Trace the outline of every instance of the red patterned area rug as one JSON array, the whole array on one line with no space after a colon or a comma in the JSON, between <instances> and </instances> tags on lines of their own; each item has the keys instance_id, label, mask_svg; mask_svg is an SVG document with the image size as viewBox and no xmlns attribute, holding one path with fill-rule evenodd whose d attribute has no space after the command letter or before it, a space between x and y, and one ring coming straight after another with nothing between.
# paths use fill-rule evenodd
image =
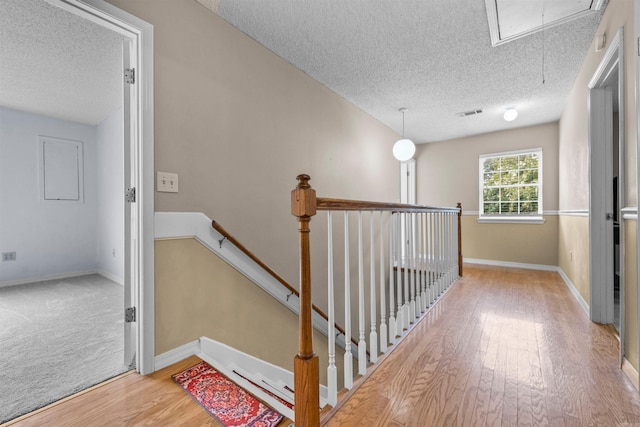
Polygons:
<instances>
[{"instance_id":1,"label":"red patterned area rug","mask_svg":"<svg viewBox=\"0 0 640 427\"><path fill-rule=\"evenodd\" d=\"M172 376L173 380L178 384L198 402L204 408L223 425L229 427L274 427L282 420L283 416L265 405L214 369L204 361L182 372Z\"/></svg>"}]
</instances>

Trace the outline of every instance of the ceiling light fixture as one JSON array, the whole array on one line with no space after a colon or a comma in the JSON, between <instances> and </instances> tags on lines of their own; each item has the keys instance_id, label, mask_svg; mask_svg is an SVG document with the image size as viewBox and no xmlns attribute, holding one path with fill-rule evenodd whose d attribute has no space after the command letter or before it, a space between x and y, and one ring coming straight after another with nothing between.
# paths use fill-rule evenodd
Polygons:
<instances>
[{"instance_id":1,"label":"ceiling light fixture","mask_svg":"<svg viewBox=\"0 0 640 427\"><path fill-rule=\"evenodd\" d=\"M399 140L394 144L393 149L393 154L396 159L403 162L411 159L415 153L416 149L415 144L409 139L404 138L405 122L405 112L409 109L405 108L401 108L398 110L402 113L403 123L403 127L402 134L403 138Z\"/></svg>"},{"instance_id":2,"label":"ceiling light fixture","mask_svg":"<svg viewBox=\"0 0 640 427\"><path fill-rule=\"evenodd\" d=\"M509 121L509 122L514 120L517 118L518 114L517 110L515 108L511 107L509 108L507 108L504 114L504 120Z\"/></svg>"}]
</instances>

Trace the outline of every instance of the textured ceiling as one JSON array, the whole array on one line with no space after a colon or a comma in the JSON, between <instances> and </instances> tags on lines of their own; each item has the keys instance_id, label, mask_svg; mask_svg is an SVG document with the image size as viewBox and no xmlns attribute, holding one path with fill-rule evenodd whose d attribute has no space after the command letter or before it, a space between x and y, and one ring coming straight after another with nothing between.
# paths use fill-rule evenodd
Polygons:
<instances>
[{"instance_id":1,"label":"textured ceiling","mask_svg":"<svg viewBox=\"0 0 640 427\"><path fill-rule=\"evenodd\" d=\"M405 134L419 144L558 120L604 10L492 48L484 0L321 0L197 0L217 12L221 17L338 94L400 133L402 129L402 117L397 108L407 107ZM515 106L520 114L515 121L508 123L502 119L504 109ZM456 113L483 108L483 114L459 118Z\"/></svg>"},{"instance_id":2,"label":"textured ceiling","mask_svg":"<svg viewBox=\"0 0 640 427\"><path fill-rule=\"evenodd\" d=\"M116 33L103 28L47 3L43 0L0 0L0 106L93 125L97 124L122 105L122 37Z\"/></svg>"}]
</instances>

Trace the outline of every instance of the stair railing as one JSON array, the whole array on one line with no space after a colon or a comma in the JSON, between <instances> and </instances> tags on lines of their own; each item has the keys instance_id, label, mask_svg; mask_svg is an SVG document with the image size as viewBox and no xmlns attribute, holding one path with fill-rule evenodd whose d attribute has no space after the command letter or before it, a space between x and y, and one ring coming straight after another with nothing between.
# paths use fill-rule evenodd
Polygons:
<instances>
[{"instance_id":1,"label":"stair railing","mask_svg":"<svg viewBox=\"0 0 640 427\"><path fill-rule=\"evenodd\" d=\"M370 364L376 364L379 354L388 352L393 346L442 295L462 273L461 230L461 203L454 208L319 198L309 183L310 177L304 174L297 177L298 185L292 192L292 214L298 218L300 279L299 349L294 361L295 426L319 426L320 418L318 356L313 352L311 316L312 305L311 286L310 220L319 211L327 211L327 251L328 325L335 325L336 274L334 270L334 257L336 252L333 240L338 231L333 230L333 221L341 211L344 230L344 331L345 337L344 366L344 385L347 390L353 388L352 315L352 309L357 310L358 328L357 335L358 375L365 375ZM338 401L335 333L328 333L329 364L327 372L328 404L335 407ZM354 221L352 212L357 216L357 274L351 274L351 258L350 223ZM357 304L351 304L351 280L357 281ZM368 246L368 274L364 273ZM370 315L369 324L365 320L367 307ZM369 307L365 305L366 293L369 293ZM368 233L363 225L368 220Z\"/></svg>"}]
</instances>

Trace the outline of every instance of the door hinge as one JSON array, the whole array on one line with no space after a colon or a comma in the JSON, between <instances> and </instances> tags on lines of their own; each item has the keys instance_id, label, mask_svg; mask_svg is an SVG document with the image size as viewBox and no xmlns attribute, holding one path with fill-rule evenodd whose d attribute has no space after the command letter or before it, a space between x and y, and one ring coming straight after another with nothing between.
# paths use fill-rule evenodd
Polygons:
<instances>
[{"instance_id":1,"label":"door hinge","mask_svg":"<svg viewBox=\"0 0 640 427\"><path fill-rule=\"evenodd\" d=\"M125 309L125 322L128 323L135 322L136 320L136 307L129 307Z\"/></svg>"},{"instance_id":2,"label":"door hinge","mask_svg":"<svg viewBox=\"0 0 640 427\"><path fill-rule=\"evenodd\" d=\"M606 213L605 215L605 219L608 221L612 221L614 218L614 217L613 213Z\"/></svg>"},{"instance_id":3,"label":"door hinge","mask_svg":"<svg viewBox=\"0 0 640 427\"><path fill-rule=\"evenodd\" d=\"M125 201L129 203L133 203L136 202L136 190L134 186L133 188L126 189L125 196Z\"/></svg>"},{"instance_id":4,"label":"door hinge","mask_svg":"<svg viewBox=\"0 0 640 427\"><path fill-rule=\"evenodd\" d=\"M125 83L132 84L136 83L135 82L135 69L133 68L128 68L124 70L124 79Z\"/></svg>"}]
</instances>

